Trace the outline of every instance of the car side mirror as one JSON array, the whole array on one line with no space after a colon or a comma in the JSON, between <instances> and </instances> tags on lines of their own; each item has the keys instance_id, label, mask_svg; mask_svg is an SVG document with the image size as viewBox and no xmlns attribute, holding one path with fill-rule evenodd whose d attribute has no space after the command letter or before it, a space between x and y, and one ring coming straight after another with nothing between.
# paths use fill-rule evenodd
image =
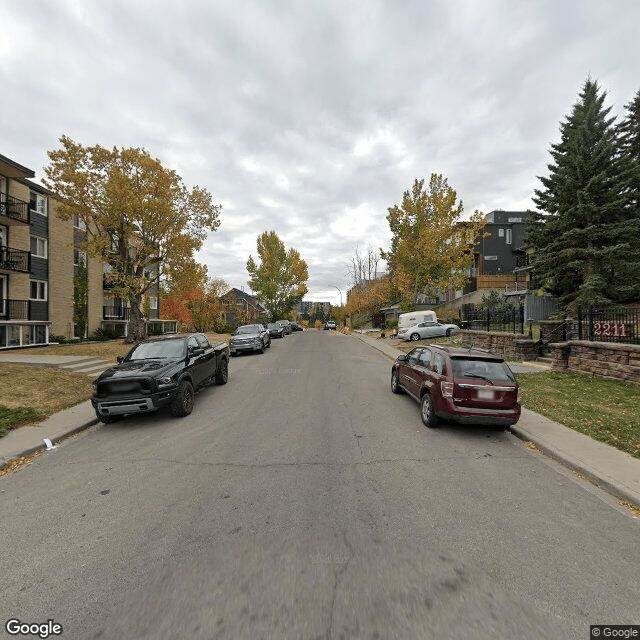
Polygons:
<instances>
[{"instance_id":1,"label":"car side mirror","mask_svg":"<svg viewBox=\"0 0 640 640\"><path fill-rule=\"evenodd\" d=\"M193 347L189 349L189 356L192 357L196 357L201 355L204 353L204 349L200 347Z\"/></svg>"},{"instance_id":2,"label":"car side mirror","mask_svg":"<svg viewBox=\"0 0 640 640\"><path fill-rule=\"evenodd\" d=\"M401 355L397 357L396 361L399 362L407 362L408 358L407 359L407 355Z\"/></svg>"},{"instance_id":3,"label":"car side mirror","mask_svg":"<svg viewBox=\"0 0 640 640\"><path fill-rule=\"evenodd\" d=\"M117 356L117 363L121 364L124 361L125 357L123 356Z\"/></svg>"}]
</instances>

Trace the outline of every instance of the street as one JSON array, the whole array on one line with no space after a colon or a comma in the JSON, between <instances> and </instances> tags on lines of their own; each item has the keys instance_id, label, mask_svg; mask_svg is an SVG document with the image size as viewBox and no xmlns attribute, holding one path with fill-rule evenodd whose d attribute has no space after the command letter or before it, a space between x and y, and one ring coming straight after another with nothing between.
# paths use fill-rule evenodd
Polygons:
<instances>
[{"instance_id":1,"label":"street","mask_svg":"<svg viewBox=\"0 0 640 640\"><path fill-rule=\"evenodd\" d=\"M588 639L590 624L639 624L640 521L603 492L525 446L509 432L448 425L430 431L422 426L415 401L389 392L390 360L354 337L312 329L274 341L266 353L231 358L228 385L206 387L196 395L194 413L180 420L163 411L91 428L21 470L0 479L3 553L0 558L2 626L12 617L33 624L52 619L63 626L62 638L312 638L517 638Z\"/></svg>"}]
</instances>

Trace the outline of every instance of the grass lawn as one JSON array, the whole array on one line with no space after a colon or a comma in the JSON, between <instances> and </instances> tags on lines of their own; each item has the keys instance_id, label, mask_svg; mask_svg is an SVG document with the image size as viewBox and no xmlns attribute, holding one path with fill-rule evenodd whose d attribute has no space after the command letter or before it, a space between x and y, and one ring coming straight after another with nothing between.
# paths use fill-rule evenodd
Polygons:
<instances>
[{"instance_id":1,"label":"grass lawn","mask_svg":"<svg viewBox=\"0 0 640 640\"><path fill-rule=\"evenodd\" d=\"M1 364L0 369L0 436L5 435L8 430L26 424L32 424L45 419L50 415L79 403L89 398L91 394L91 380L87 376L55 368L12 364Z\"/></svg>"},{"instance_id":2,"label":"grass lawn","mask_svg":"<svg viewBox=\"0 0 640 640\"><path fill-rule=\"evenodd\" d=\"M640 387L627 382L605 379L581 373L558 371L548 371L531 374L517 374L518 381L522 388L523 406L548 418L605 443L640 458Z\"/></svg>"}]
</instances>

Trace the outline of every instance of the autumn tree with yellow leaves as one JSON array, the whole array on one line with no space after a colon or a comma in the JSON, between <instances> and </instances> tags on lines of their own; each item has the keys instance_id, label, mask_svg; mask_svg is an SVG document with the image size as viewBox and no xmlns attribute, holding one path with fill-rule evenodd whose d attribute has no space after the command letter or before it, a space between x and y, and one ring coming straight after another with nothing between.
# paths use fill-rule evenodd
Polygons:
<instances>
[{"instance_id":1,"label":"autumn tree with yellow leaves","mask_svg":"<svg viewBox=\"0 0 640 640\"><path fill-rule=\"evenodd\" d=\"M60 139L61 148L48 152L50 163L45 169L45 184L61 203L57 211L64 220L76 215L87 225L86 252L110 266L107 278L114 294L128 300L130 308L130 335L135 341L144 338L146 331L141 305L144 294L159 283L168 270L177 269L192 257L193 253L201 247L208 232L218 229L221 206L213 203L211 193L197 186L188 191L178 173L165 167L142 148L105 148L98 145L86 147L63 135Z\"/></svg>"},{"instance_id":2,"label":"autumn tree with yellow leaves","mask_svg":"<svg viewBox=\"0 0 640 640\"><path fill-rule=\"evenodd\" d=\"M265 231L257 238L257 251L261 261L258 265L250 255L247 264L247 270L251 278L248 283L252 290L258 293L259 298L268 308L273 320L285 319L288 314L307 292L306 283L309 277L307 265L297 250L292 248L287 250L275 231Z\"/></svg>"},{"instance_id":3,"label":"autumn tree with yellow leaves","mask_svg":"<svg viewBox=\"0 0 640 640\"><path fill-rule=\"evenodd\" d=\"M465 271L473 262L473 246L485 223L482 214L477 211L467 220L462 220L463 206L456 193L442 175L433 173L426 188L424 179L415 179L412 189L404 192L401 204L389 208L387 218L392 234L391 248L387 251L381 251L381 257L387 261L391 280L406 302L414 304L418 293L422 291L433 295L437 291L462 288L466 281Z\"/></svg>"}]
</instances>

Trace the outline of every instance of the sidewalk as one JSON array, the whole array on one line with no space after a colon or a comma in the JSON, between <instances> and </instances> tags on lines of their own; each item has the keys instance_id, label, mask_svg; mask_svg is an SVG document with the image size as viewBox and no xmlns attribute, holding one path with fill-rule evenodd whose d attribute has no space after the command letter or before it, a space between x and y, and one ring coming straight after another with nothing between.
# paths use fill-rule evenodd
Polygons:
<instances>
[{"instance_id":1,"label":"sidewalk","mask_svg":"<svg viewBox=\"0 0 640 640\"><path fill-rule=\"evenodd\" d=\"M598 486L620 499L640 507L640 461L626 453L602 443L524 408L520 420L510 428L511 432L522 440L533 442L539 450L589 479ZM354 334L358 339L376 349L393 360L403 352L389 345L388 340L370 337L363 334ZM531 373L548 370L548 366L535 363L509 363L510 368L516 373Z\"/></svg>"}]
</instances>

